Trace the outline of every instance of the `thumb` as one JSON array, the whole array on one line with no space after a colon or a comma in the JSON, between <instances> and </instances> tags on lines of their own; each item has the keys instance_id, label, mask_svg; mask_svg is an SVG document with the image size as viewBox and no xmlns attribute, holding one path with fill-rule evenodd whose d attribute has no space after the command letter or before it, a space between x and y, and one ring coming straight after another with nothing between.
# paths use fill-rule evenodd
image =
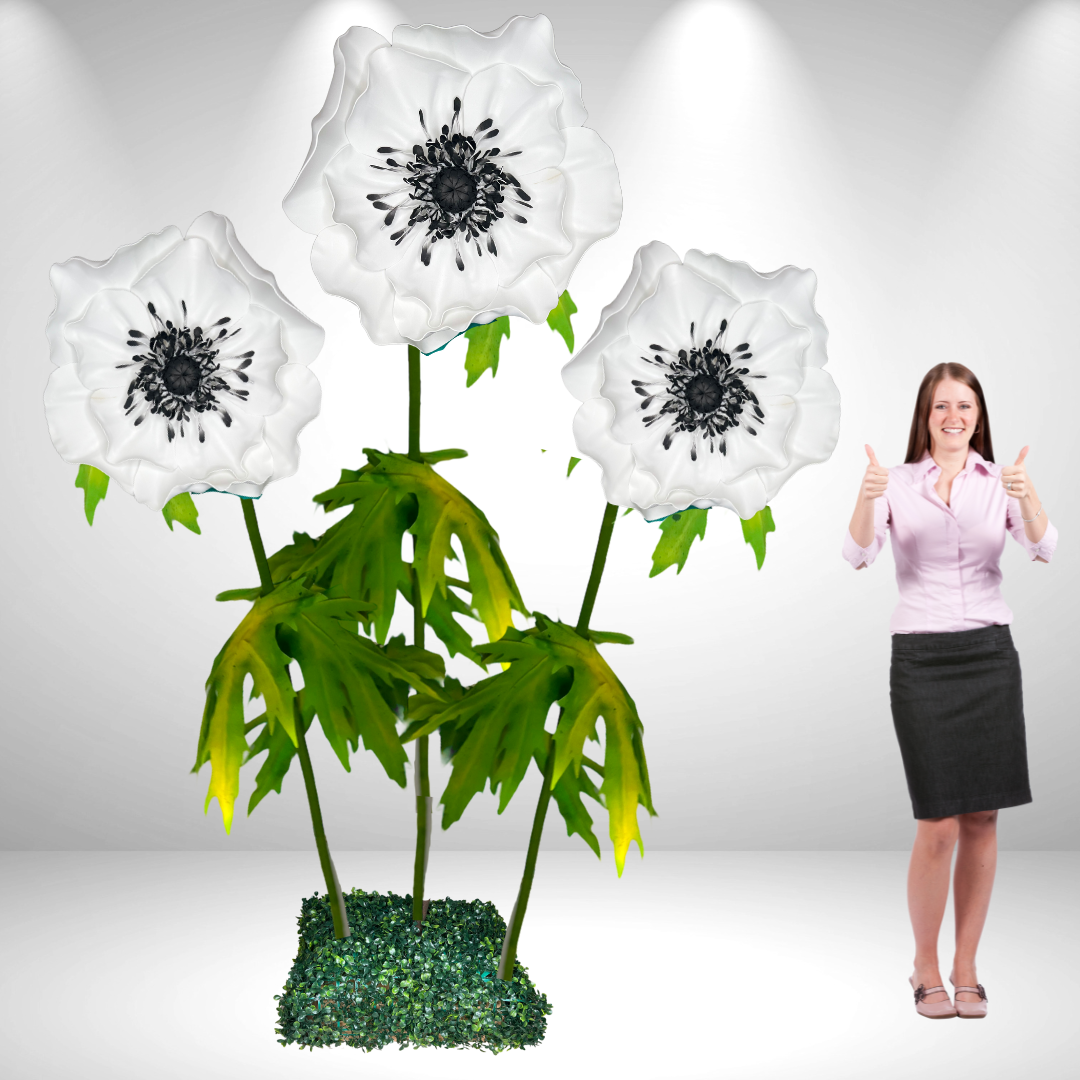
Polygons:
<instances>
[{"instance_id":1,"label":"thumb","mask_svg":"<svg viewBox=\"0 0 1080 1080\"><path fill-rule=\"evenodd\" d=\"M1025 446L1020 452L1019 456L1014 464L1018 466L1022 464L1029 451L1029 446Z\"/></svg>"},{"instance_id":2,"label":"thumb","mask_svg":"<svg viewBox=\"0 0 1080 1080\"><path fill-rule=\"evenodd\" d=\"M864 444L864 448L868 455L871 464L876 467L880 467L873 450L868 444Z\"/></svg>"}]
</instances>

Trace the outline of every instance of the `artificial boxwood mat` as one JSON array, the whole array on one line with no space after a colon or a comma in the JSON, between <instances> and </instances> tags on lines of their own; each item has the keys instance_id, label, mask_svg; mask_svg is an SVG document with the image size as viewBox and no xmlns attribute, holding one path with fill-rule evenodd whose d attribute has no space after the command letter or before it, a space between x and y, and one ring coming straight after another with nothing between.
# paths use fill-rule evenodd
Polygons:
<instances>
[{"instance_id":1,"label":"artificial boxwood mat","mask_svg":"<svg viewBox=\"0 0 1080 1080\"><path fill-rule=\"evenodd\" d=\"M495 1052L539 1044L546 1032L546 1017L553 1010L545 995L538 994L520 961L516 961L510 982L496 980L506 924L491 902L432 899L420 931L413 925L411 896L354 890L343 895L352 936L336 940L328 897L317 894L303 899L299 925L299 948L281 996L277 994L280 1042L308 1047L346 1045L372 1051L397 1041L401 1050L408 1046L470 1047Z\"/></svg>"}]
</instances>

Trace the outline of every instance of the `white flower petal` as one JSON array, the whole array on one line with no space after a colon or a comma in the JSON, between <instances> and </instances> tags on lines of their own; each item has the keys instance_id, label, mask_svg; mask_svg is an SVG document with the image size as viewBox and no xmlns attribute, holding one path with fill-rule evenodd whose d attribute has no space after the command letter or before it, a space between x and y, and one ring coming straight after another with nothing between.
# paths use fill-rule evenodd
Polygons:
<instances>
[{"instance_id":1,"label":"white flower petal","mask_svg":"<svg viewBox=\"0 0 1080 1080\"><path fill-rule=\"evenodd\" d=\"M788 432L786 449L790 462L784 469L762 470L762 478L768 489L770 499L797 470L808 464L823 462L829 459L838 441L840 420L840 397L838 389L829 373L819 368L807 368L804 382L797 399L797 410Z\"/></svg>"},{"instance_id":2,"label":"white flower petal","mask_svg":"<svg viewBox=\"0 0 1080 1080\"><path fill-rule=\"evenodd\" d=\"M362 323L371 340L377 344L389 344L401 341L394 318L394 290L383 273L364 270L356 259L357 236L347 225L338 224L319 233L312 248L311 257L312 268L320 284L326 291L349 300L358 307Z\"/></svg>"},{"instance_id":3,"label":"white flower petal","mask_svg":"<svg viewBox=\"0 0 1080 1080\"><path fill-rule=\"evenodd\" d=\"M59 454L64 460L74 464L89 464L99 468L103 463L104 434L89 405L89 394L78 377L76 364L64 364L52 372L47 384L44 397L46 416L52 441ZM135 472L131 468L128 488Z\"/></svg>"},{"instance_id":4,"label":"white flower petal","mask_svg":"<svg viewBox=\"0 0 1080 1080\"><path fill-rule=\"evenodd\" d=\"M129 331L134 329L150 337L156 329L144 303L131 292L123 289L106 289L93 296L81 317L64 327L64 336L76 351L78 377L87 390L127 387L142 365L133 358L141 352L140 347L127 345L129 340L146 340L131 338Z\"/></svg>"},{"instance_id":5,"label":"white flower petal","mask_svg":"<svg viewBox=\"0 0 1080 1080\"><path fill-rule=\"evenodd\" d=\"M393 45L477 72L493 64L511 64L519 68L536 84L555 83L562 93L558 121L562 128L580 126L588 117L582 104L580 82L569 68L560 63L555 52L553 27L545 15L531 17L518 16L510 19L500 29L481 34L464 25L446 28L429 25L417 27L402 25L396 27L392 36Z\"/></svg>"},{"instance_id":6,"label":"white flower petal","mask_svg":"<svg viewBox=\"0 0 1080 1080\"><path fill-rule=\"evenodd\" d=\"M171 226L158 233L146 236L135 244L120 247L109 259L96 261L76 257L52 266L49 277L58 301L47 323L46 332L50 346L50 356L54 364L75 363L75 353L63 333L63 327L81 316L93 295L99 290L112 288L127 289L152 266L161 260L182 241L183 235L177 227Z\"/></svg>"},{"instance_id":7,"label":"white flower petal","mask_svg":"<svg viewBox=\"0 0 1080 1080\"><path fill-rule=\"evenodd\" d=\"M131 287L131 291L145 303L153 303L161 319L181 325L199 326L209 335L213 326L221 319L230 319L234 328L242 319L250 302L250 291L237 277L217 264L206 241L200 238L186 239L161 261L144 273ZM188 318L183 318L181 302L186 303Z\"/></svg>"},{"instance_id":8,"label":"white flower petal","mask_svg":"<svg viewBox=\"0 0 1080 1080\"><path fill-rule=\"evenodd\" d=\"M315 234L333 225L333 200L323 174L330 161L346 144L345 123L357 99L368 88L368 60L374 51L389 45L385 38L367 27L355 26L335 41L334 52L335 68L325 103L312 122L312 142L305 162L293 186L283 201L283 208L290 219L304 231Z\"/></svg>"},{"instance_id":9,"label":"white flower petal","mask_svg":"<svg viewBox=\"0 0 1080 1080\"><path fill-rule=\"evenodd\" d=\"M597 240L613 235L618 229L623 207L621 186L612 151L591 128L569 127L562 131L566 141L566 150L560 167L566 181L566 191L563 207L562 228L573 244L568 254L545 257L539 262L540 268L553 280L557 296L567 287L573 270L586 250Z\"/></svg>"},{"instance_id":10,"label":"white flower petal","mask_svg":"<svg viewBox=\"0 0 1080 1080\"><path fill-rule=\"evenodd\" d=\"M444 325L445 311L457 307L486 307L494 300L498 287L498 277L494 259L486 254L478 255L475 249L465 244L458 247L454 239L438 239L430 245L430 262L426 266L420 259L405 258L386 269L386 276L398 293L414 298L428 309L427 325L429 332ZM460 256L460 270L457 261Z\"/></svg>"},{"instance_id":11,"label":"white flower petal","mask_svg":"<svg viewBox=\"0 0 1080 1080\"><path fill-rule=\"evenodd\" d=\"M490 233L498 252L497 258L490 256L485 249L485 257L492 261L500 286L510 286L540 260L552 254L569 253L572 246L562 227L562 216L566 185L564 175L558 169L552 169L543 174L535 174L521 179L531 197L531 207L507 207L506 215L491 228Z\"/></svg>"},{"instance_id":12,"label":"white flower petal","mask_svg":"<svg viewBox=\"0 0 1080 1080\"><path fill-rule=\"evenodd\" d=\"M673 353L692 347L692 340L700 345L717 337L722 320L730 318L738 306L738 300L677 262L664 267L654 295L644 299L627 321L627 332L637 348L649 352L654 344Z\"/></svg>"},{"instance_id":13,"label":"white flower petal","mask_svg":"<svg viewBox=\"0 0 1080 1080\"><path fill-rule=\"evenodd\" d=\"M369 85L357 101L344 129L349 142L360 154L370 157L375 164L383 164L379 148L385 146L400 150L405 161L412 156L412 147L439 133L441 126L450 124L454 111L454 100L462 97L470 78L470 74L453 64L427 58L405 50L390 48L376 51L369 57ZM423 125L419 117L422 110L424 118Z\"/></svg>"},{"instance_id":14,"label":"white flower petal","mask_svg":"<svg viewBox=\"0 0 1080 1080\"><path fill-rule=\"evenodd\" d=\"M654 240L635 252L630 276L614 300L603 308L598 326L589 340L562 369L563 383L578 400L584 401L599 395L603 374L600 358L605 349L618 338L626 335L629 315L644 299L655 291L663 268L680 260L669 246Z\"/></svg>"},{"instance_id":15,"label":"white flower petal","mask_svg":"<svg viewBox=\"0 0 1080 1080\"><path fill-rule=\"evenodd\" d=\"M731 317L725 337L725 345L731 356L733 367L748 369L752 376L761 375L765 378L755 378L752 383L754 391L759 397L797 394L803 383L805 368L805 354L812 336L808 328L793 325L778 305L771 301L755 301L741 305ZM748 344L751 357L743 360L735 350L740 344Z\"/></svg>"},{"instance_id":16,"label":"white flower petal","mask_svg":"<svg viewBox=\"0 0 1080 1080\"><path fill-rule=\"evenodd\" d=\"M405 258L411 263L420 263L420 249L426 234L421 227L406 229L409 217L409 209L396 210L397 203L405 197L400 194L387 201L368 199L369 195L381 195L400 186L391 174L378 171L372 163L382 160L361 153L351 145L343 149L327 167L326 178L335 200L335 216L356 234L355 261L366 271L381 271ZM390 211L373 206L376 200L383 206L392 206Z\"/></svg>"},{"instance_id":17,"label":"white flower petal","mask_svg":"<svg viewBox=\"0 0 1080 1080\"><path fill-rule=\"evenodd\" d=\"M618 442L612 437L610 429L615 410L610 401L597 397L585 401L574 416L573 431L576 444L583 454L590 457L601 465L603 487L607 501L621 505L629 505L629 483L634 464L632 453L629 446Z\"/></svg>"},{"instance_id":18,"label":"white flower petal","mask_svg":"<svg viewBox=\"0 0 1080 1080\"><path fill-rule=\"evenodd\" d=\"M317 416L321 405L321 390L319 382L308 369L291 363L278 371L278 385L284 401L282 409L266 418L264 433L265 445L272 455L274 480L293 475L299 467L299 449L298 436L305 426Z\"/></svg>"},{"instance_id":19,"label":"white flower petal","mask_svg":"<svg viewBox=\"0 0 1080 1080\"><path fill-rule=\"evenodd\" d=\"M781 307L795 324L809 327L814 337L807 351L806 363L821 368L827 361L826 351L827 331L824 323L814 306L817 278L814 271L788 265L767 274L760 274L744 262L730 261L695 249L687 252L684 264L737 297L744 303L759 300L769 300Z\"/></svg>"},{"instance_id":20,"label":"white flower petal","mask_svg":"<svg viewBox=\"0 0 1080 1080\"><path fill-rule=\"evenodd\" d=\"M189 228L186 236L202 238L208 243L215 261L239 279L247 281L253 302L272 312L281 321L281 336L284 348L292 363L309 364L317 357L324 344L325 334L323 328L307 317L285 298L273 273L260 266L239 243L232 223L224 216L211 212L206 212L198 217Z\"/></svg>"},{"instance_id":21,"label":"white flower petal","mask_svg":"<svg viewBox=\"0 0 1080 1080\"><path fill-rule=\"evenodd\" d=\"M489 144L501 150L496 162L521 180L560 165L565 155L566 137L559 125L557 115L562 96L560 89L553 85L537 85L518 69L507 64L497 64L483 70L470 79L462 97L462 128L468 135L489 119L494 125L476 137L480 149Z\"/></svg>"}]
</instances>

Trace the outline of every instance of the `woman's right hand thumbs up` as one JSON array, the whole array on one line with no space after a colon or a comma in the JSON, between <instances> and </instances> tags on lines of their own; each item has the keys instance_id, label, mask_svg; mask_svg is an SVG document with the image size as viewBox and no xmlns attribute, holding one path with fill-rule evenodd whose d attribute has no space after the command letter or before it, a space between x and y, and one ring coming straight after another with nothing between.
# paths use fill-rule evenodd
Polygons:
<instances>
[{"instance_id":1,"label":"woman's right hand thumbs up","mask_svg":"<svg viewBox=\"0 0 1080 1080\"><path fill-rule=\"evenodd\" d=\"M879 497L885 492L888 481L888 470L879 464L872 448L866 443L865 449L869 459L869 463L862 482L860 497L864 499L875 499Z\"/></svg>"}]
</instances>

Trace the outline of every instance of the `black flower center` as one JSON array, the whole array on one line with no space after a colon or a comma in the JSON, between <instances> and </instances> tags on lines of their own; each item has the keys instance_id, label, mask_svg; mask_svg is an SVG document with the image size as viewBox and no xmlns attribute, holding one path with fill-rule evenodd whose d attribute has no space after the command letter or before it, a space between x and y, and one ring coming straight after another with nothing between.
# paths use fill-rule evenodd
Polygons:
<instances>
[{"instance_id":1,"label":"black flower center","mask_svg":"<svg viewBox=\"0 0 1080 1080\"><path fill-rule=\"evenodd\" d=\"M134 367L138 369L128 387L124 407L126 416L135 415L134 426L141 425L149 415L161 415L165 420L169 442L178 434L185 437L185 427L194 417L200 443L205 441L202 413L217 413L227 428L232 425L232 416L221 404L228 395L242 402L248 400L249 390L232 386L227 380L231 375L244 384L250 380L245 371L252 363L254 350L231 356L222 356L221 351L227 341L239 332L239 328L229 330L230 316L217 320L207 333L201 326L189 327L186 302L181 300L182 324L162 319L152 301L146 305L156 329L152 336L136 329L129 330L128 345L141 351L128 362L115 365L119 368ZM225 360L238 360L236 367L227 366Z\"/></svg>"},{"instance_id":2,"label":"black flower center","mask_svg":"<svg viewBox=\"0 0 1080 1080\"><path fill-rule=\"evenodd\" d=\"M472 176L462 168L448 167L438 173L432 186L432 196L441 208L448 213L460 213L468 209L476 201L477 185Z\"/></svg>"},{"instance_id":3,"label":"black flower center","mask_svg":"<svg viewBox=\"0 0 1080 1080\"><path fill-rule=\"evenodd\" d=\"M465 271L464 256L474 250L478 257L499 254L490 230L501 218L527 225L528 219L515 208L532 210L531 198L518 181L501 163L520 154L521 150L503 150L492 141L500 134L491 117L482 121L469 136L460 129L461 99L454 97L452 119L433 137L427 126L422 109L418 113L425 139L409 148L379 147L377 153L385 156L385 164L370 167L398 175L402 184L393 190L367 196L374 209L383 214L383 227L395 229L389 236L397 246L417 228L426 233L421 248L421 262L430 265L432 246L439 241L449 241L455 249L455 264L460 271Z\"/></svg>"},{"instance_id":4,"label":"black flower center","mask_svg":"<svg viewBox=\"0 0 1080 1080\"><path fill-rule=\"evenodd\" d=\"M716 336L699 345L695 338L695 323L690 324L690 348L671 349L659 344L649 345L654 355L641 358L660 370L654 380L632 380L636 393L643 398L640 408L648 411L656 401L661 407L641 419L647 427L660 422L669 428L662 442L665 449L670 449L675 434L686 431L692 435L690 450L691 460L697 461L699 441L711 452L726 454L726 432L740 427L753 437L758 434L755 424L759 426L766 420L758 399L750 388L749 380L766 378L765 374L751 374L748 369L734 363L752 358L748 341L729 348L724 341L728 326L725 318Z\"/></svg>"},{"instance_id":5,"label":"black flower center","mask_svg":"<svg viewBox=\"0 0 1080 1080\"><path fill-rule=\"evenodd\" d=\"M167 390L175 396L189 396L193 394L202 381L202 374L200 366L197 362L187 355L180 355L167 362L161 372L161 378Z\"/></svg>"},{"instance_id":6,"label":"black flower center","mask_svg":"<svg viewBox=\"0 0 1080 1080\"><path fill-rule=\"evenodd\" d=\"M723 397L723 389L717 379L703 372L694 376L686 386L685 395L686 400L691 409L698 413L709 413L714 411L720 403Z\"/></svg>"}]
</instances>

